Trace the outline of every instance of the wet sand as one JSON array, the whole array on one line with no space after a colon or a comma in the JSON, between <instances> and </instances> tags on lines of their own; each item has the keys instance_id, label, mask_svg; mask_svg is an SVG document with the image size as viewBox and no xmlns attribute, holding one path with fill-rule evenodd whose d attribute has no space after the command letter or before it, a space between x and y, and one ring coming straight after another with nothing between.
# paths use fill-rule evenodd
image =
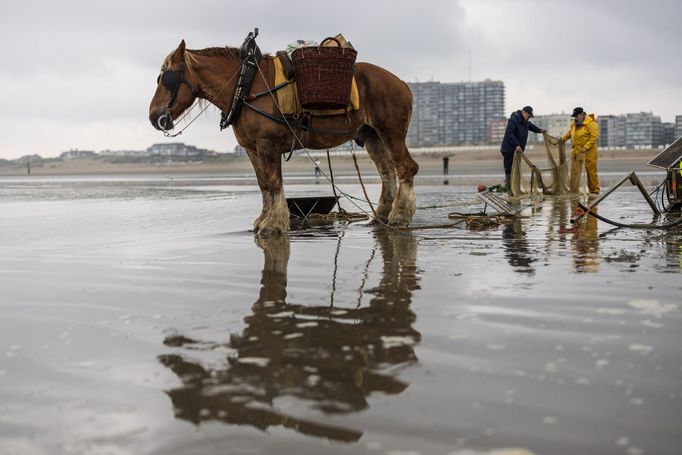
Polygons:
<instances>
[{"instance_id":1,"label":"wet sand","mask_svg":"<svg viewBox=\"0 0 682 455\"><path fill-rule=\"evenodd\" d=\"M165 175L170 176L195 175L199 174L210 177L215 176L254 177L252 166L247 157L241 157L199 162L129 163L115 163L100 159L85 158L81 159L47 161L39 165L34 163L31 168L31 174L35 176L82 176L86 175L101 176ZM450 158L449 173L455 175L483 175L497 179L503 179L502 160L498 150L463 150L446 154ZM658 154L661 150L601 150L599 160L599 170L607 172L629 170L645 171L652 169L646 167L646 162ZM442 174L444 153L414 153L413 157L419 164L421 169L420 176ZM290 175L313 175L314 164L309 156L296 156L282 165L284 173ZM332 156L333 172L339 175L357 175L350 154ZM542 168L547 167L544 147L536 145L526 153L532 161ZM1 165L0 176L26 176L26 165ZM376 176L376 168L365 153L359 151L358 155L361 171L365 174ZM327 168L326 156L315 157L320 160L323 168Z\"/></svg>"},{"instance_id":2,"label":"wet sand","mask_svg":"<svg viewBox=\"0 0 682 455\"><path fill-rule=\"evenodd\" d=\"M677 454L682 444L682 354L681 344L682 232L615 230L590 218L575 230L569 222L576 200L564 197L523 201L525 218L484 232L457 228L394 233L361 224L295 227L286 238L257 241L248 229L260 210L260 193L249 175L139 176L0 178L0 454L211 454L215 453L342 454ZM418 185L416 226L446 222L448 212L481 210L471 183L499 178L488 171L451 176L446 186L439 174L423 172ZM630 186L600 205L601 214L623 221L651 221L650 209ZM287 175L287 195L329 194L331 188L303 171ZM341 188L354 196L363 196L350 171L339 176ZM607 184L629 169L603 173ZM375 199L380 187L369 177L369 195ZM658 174L643 175L648 186L660 179Z\"/></svg>"}]
</instances>

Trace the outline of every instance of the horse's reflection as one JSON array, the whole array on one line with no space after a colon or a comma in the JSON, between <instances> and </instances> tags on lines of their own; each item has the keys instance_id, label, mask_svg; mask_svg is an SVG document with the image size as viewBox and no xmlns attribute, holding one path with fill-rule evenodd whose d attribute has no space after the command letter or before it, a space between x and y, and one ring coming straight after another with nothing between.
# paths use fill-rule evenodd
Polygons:
<instances>
[{"instance_id":1,"label":"horse's reflection","mask_svg":"<svg viewBox=\"0 0 682 455\"><path fill-rule=\"evenodd\" d=\"M368 406L367 397L372 392L395 394L402 392L408 384L395 377L395 366L409 364L417 360L413 348L421 336L412 326L416 318L410 307L412 292L418 288L419 279L416 266L416 241L411 235L377 232L376 239L383 261L383 269L378 287L365 292L371 295L368 305L355 307L311 306L286 303L287 268L290 247L288 238L257 239L257 244L264 250L264 263L259 296L241 334L230 336L229 347L237 352L226 367L215 368L176 354L160 356L160 361L174 371L183 382L183 386L167 392L172 401L176 417L196 423L207 420L217 420L233 424L243 424L265 429L271 426L282 426L306 434L342 441L357 441L363 432L299 419L274 410L271 406L275 399L287 396L310 402L312 407L327 413L343 413L361 410ZM182 336L173 336L165 340L166 345L197 349L208 345Z\"/></svg>"}]
</instances>

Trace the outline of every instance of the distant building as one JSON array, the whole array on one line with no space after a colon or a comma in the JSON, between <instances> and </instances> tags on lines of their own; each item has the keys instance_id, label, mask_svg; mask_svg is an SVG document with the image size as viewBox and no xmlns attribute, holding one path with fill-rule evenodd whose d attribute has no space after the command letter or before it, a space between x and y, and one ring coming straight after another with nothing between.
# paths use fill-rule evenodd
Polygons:
<instances>
[{"instance_id":1,"label":"distant building","mask_svg":"<svg viewBox=\"0 0 682 455\"><path fill-rule=\"evenodd\" d=\"M108 149L101 151L98 154L102 156L127 157L141 157L145 156L146 152L141 150L111 150Z\"/></svg>"},{"instance_id":2,"label":"distant building","mask_svg":"<svg viewBox=\"0 0 682 455\"><path fill-rule=\"evenodd\" d=\"M570 125L571 119L570 114L564 113L556 113L545 115L537 115L530 121L541 129L546 129L551 136L560 137L566 132L567 132ZM542 142L544 139L541 134L529 134L529 142L535 141L536 142Z\"/></svg>"},{"instance_id":3,"label":"distant building","mask_svg":"<svg viewBox=\"0 0 682 455\"><path fill-rule=\"evenodd\" d=\"M487 142L490 144L501 144L504 137L505 132L508 119L504 117L494 117L487 120L488 131Z\"/></svg>"},{"instance_id":4,"label":"distant building","mask_svg":"<svg viewBox=\"0 0 682 455\"><path fill-rule=\"evenodd\" d=\"M146 148L146 156L159 156L182 157L203 157L209 150L198 148L192 145L187 145L183 143L158 143Z\"/></svg>"},{"instance_id":5,"label":"distant building","mask_svg":"<svg viewBox=\"0 0 682 455\"><path fill-rule=\"evenodd\" d=\"M660 117L656 116L651 112L642 112L638 113L631 113L626 115L626 146L629 148L638 148L657 147L662 144L663 135Z\"/></svg>"},{"instance_id":6,"label":"distant building","mask_svg":"<svg viewBox=\"0 0 682 455\"><path fill-rule=\"evenodd\" d=\"M504 83L500 81L485 80L480 82L446 83L436 82L408 83L413 95L413 106L412 119L407 138L408 146L425 147L439 145L484 144L490 140L489 121L504 116L505 92Z\"/></svg>"},{"instance_id":7,"label":"distant building","mask_svg":"<svg viewBox=\"0 0 682 455\"><path fill-rule=\"evenodd\" d=\"M246 152L244 148L239 145L236 145L233 150L233 155L236 157L242 157L246 155Z\"/></svg>"},{"instance_id":8,"label":"distant building","mask_svg":"<svg viewBox=\"0 0 682 455\"><path fill-rule=\"evenodd\" d=\"M675 118L675 137L676 139L682 137L682 115L677 115Z\"/></svg>"},{"instance_id":9,"label":"distant building","mask_svg":"<svg viewBox=\"0 0 682 455\"><path fill-rule=\"evenodd\" d=\"M65 159L88 158L95 157L96 153L93 151L80 150L76 149L72 149L64 152L62 152L58 158Z\"/></svg>"},{"instance_id":10,"label":"distant building","mask_svg":"<svg viewBox=\"0 0 682 455\"><path fill-rule=\"evenodd\" d=\"M661 145L669 145L673 143L676 139L675 132L675 127L676 127L675 123L669 122L663 122L662 125L662 134Z\"/></svg>"},{"instance_id":11,"label":"distant building","mask_svg":"<svg viewBox=\"0 0 682 455\"><path fill-rule=\"evenodd\" d=\"M600 130L599 143L599 147L624 147L626 144L626 115L602 115L597 118Z\"/></svg>"}]
</instances>

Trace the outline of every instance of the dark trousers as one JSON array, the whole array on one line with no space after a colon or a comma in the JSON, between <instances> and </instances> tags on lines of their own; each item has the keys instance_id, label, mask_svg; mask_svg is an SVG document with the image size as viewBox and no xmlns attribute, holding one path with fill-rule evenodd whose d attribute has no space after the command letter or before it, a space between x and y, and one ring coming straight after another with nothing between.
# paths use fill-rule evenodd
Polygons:
<instances>
[{"instance_id":1,"label":"dark trousers","mask_svg":"<svg viewBox=\"0 0 682 455\"><path fill-rule=\"evenodd\" d=\"M510 154L502 152L501 153L503 157L503 161L505 173L507 175L511 174L512 166L514 155L513 153Z\"/></svg>"}]
</instances>

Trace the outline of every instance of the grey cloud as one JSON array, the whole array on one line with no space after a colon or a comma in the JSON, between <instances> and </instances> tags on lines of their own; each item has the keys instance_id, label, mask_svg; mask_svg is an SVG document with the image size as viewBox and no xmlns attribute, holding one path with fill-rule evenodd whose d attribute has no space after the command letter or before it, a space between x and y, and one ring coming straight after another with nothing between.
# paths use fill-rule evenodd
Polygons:
<instances>
[{"instance_id":1,"label":"grey cloud","mask_svg":"<svg viewBox=\"0 0 682 455\"><path fill-rule=\"evenodd\" d=\"M62 2L28 2L3 2L0 8L0 37L3 43L0 85L11 88L0 93L0 125L12 123L12 129L0 126L0 156L16 156L35 148L52 148L51 155L66 147L122 148L139 139L139 148L147 145L150 138L164 139L149 127L146 112L161 61L184 38L190 48L240 44L247 32L257 25L261 30L259 42L263 51L276 51L297 38L318 39L342 31L359 51L359 60L375 62L406 80L435 78L448 82L467 78L468 49L472 49L473 79L492 78L504 80L508 87L508 110L521 99L542 99L548 110L559 110L573 99L580 73L591 82L583 94L603 112L612 109L651 109L668 117L682 110L679 47L676 24L682 10L681 1L628 2L575 0L570 2L558 1L502 0L346 1L341 5L297 0L284 3L270 0L252 1L169 0L148 2L75 0ZM216 111L183 134L182 140L225 151L235 145L231 133L218 133ZM139 123L134 133L115 134L110 131ZM50 124L49 138L35 128L36 123ZM57 139L60 126L68 137Z\"/></svg>"}]
</instances>

